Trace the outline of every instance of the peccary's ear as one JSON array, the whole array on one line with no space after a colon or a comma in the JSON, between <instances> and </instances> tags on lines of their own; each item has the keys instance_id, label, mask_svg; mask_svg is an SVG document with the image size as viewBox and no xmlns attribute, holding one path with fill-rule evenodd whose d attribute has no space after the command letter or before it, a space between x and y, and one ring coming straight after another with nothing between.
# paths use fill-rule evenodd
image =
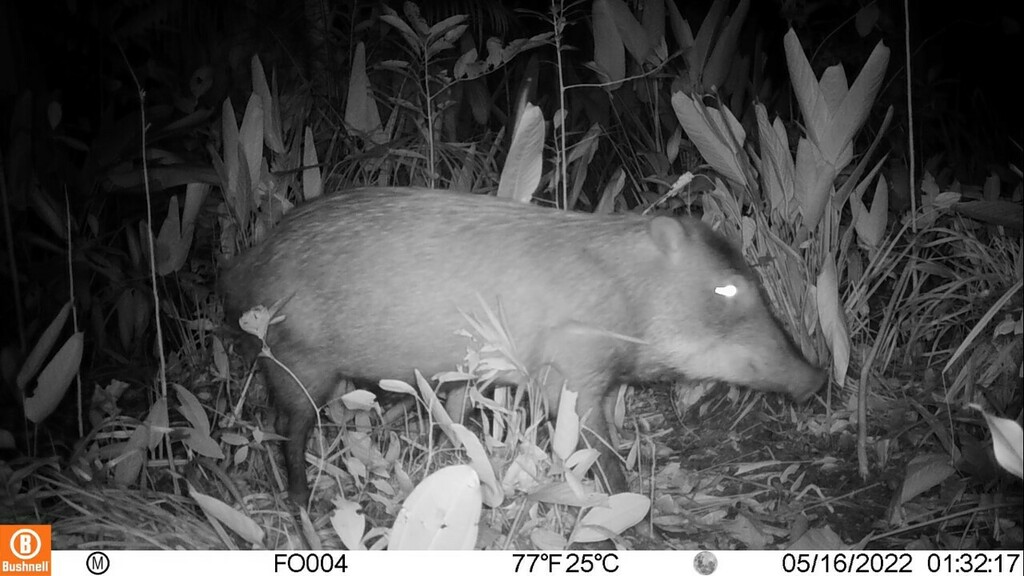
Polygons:
<instances>
[{"instance_id":1,"label":"peccary's ear","mask_svg":"<svg viewBox=\"0 0 1024 576\"><path fill-rule=\"evenodd\" d=\"M676 257L682 254L686 243L690 240L688 232L682 222L674 218L663 216L659 216L652 219L649 224L649 232L656 247L665 255L671 257Z\"/></svg>"}]
</instances>

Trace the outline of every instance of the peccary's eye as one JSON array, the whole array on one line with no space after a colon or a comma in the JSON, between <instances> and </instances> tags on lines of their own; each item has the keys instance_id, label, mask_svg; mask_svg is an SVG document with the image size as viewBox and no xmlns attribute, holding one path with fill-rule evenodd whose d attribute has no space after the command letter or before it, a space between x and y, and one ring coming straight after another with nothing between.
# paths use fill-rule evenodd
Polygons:
<instances>
[{"instance_id":1,"label":"peccary's eye","mask_svg":"<svg viewBox=\"0 0 1024 576\"><path fill-rule=\"evenodd\" d=\"M733 298L738 294L739 290L737 286L733 283L728 283L726 284L719 285L714 288L714 292L719 295L729 298Z\"/></svg>"},{"instance_id":2,"label":"peccary's eye","mask_svg":"<svg viewBox=\"0 0 1024 576\"><path fill-rule=\"evenodd\" d=\"M729 334L741 324L743 315L746 309L746 299L744 295L747 285L741 276L731 275L714 279L708 287L711 291L703 304L706 308L706 316L709 328L713 328L722 337Z\"/></svg>"},{"instance_id":3,"label":"peccary's eye","mask_svg":"<svg viewBox=\"0 0 1024 576\"><path fill-rule=\"evenodd\" d=\"M716 295L732 300L742 297L747 288L747 284L745 280L742 276L734 275L723 279L716 284L713 290Z\"/></svg>"}]
</instances>

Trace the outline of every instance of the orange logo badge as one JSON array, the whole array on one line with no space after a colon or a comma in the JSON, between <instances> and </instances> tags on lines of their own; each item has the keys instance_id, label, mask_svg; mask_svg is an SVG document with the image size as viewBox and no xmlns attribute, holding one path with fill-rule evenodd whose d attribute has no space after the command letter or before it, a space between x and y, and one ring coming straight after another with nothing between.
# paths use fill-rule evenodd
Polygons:
<instances>
[{"instance_id":1,"label":"orange logo badge","mask_svg":"<svg viewBox=\"0 0 1024 576\"><path fill-rule=\"evenodd\" d=\"M33 574L34 575L47 576L51 575L51 525L0 525L0 576Z\"/></svg>"}]
</instances>

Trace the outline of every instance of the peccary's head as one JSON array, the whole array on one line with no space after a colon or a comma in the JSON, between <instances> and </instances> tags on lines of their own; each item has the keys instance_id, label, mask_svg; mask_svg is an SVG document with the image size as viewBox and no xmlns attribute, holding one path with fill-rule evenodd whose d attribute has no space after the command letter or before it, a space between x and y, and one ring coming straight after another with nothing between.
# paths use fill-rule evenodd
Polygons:
<instances>
[{"instance_id":1,"label":"peccary's head","mask_svg":"<svg viewBox=\"0 0 1024 576\"><path fill-rule=\"evenodd\" d=\"M656 297L645 337L650 349L648 361L695 379L716 379L761 390L784 392L801 401L809 397L825 382L825 374L807 361L773 316L761 292L757 278L734 246L697 220L661 217L651 220L648 230L659 260L657 274L665 276L657 283L672 291L663 298Z\"/></svg>"}]
</instances>

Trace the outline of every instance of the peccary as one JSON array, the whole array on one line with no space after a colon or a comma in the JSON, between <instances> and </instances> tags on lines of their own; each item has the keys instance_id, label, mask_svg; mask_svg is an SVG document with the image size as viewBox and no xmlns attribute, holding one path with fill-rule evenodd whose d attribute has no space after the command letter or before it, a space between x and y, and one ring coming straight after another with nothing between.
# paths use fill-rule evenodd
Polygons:
<instances>
[{"instance_id":1,"label":"peccary","mask_svg":"<svg viewBox=\"0 0 1024 576\"><path fill-rule=\"evenodd\" d=\"M285 299L284 321L271 327L268 341L276 356L296 373L320 406L328 400L339 378L375 382L383 378L411 380L414 368L427 375L450 370L465 357L468 340L455 332L468 327L463 312L480 313L480 301L502 309L521 360L530 371L551 370L543 392L550 409L555 411L563 382L578 393L577 410L590 432L606 440L610 410L618 384L671 377L711 378L806 399L822 385L825 373L809 364L776 322L761 295L756 278L737 249L696 219L571 213L482 196L413 188L349 189L308 203L291 211L260 244L235 259L222 276L221 287L230 323L248 308ZM291 498L305 504L309 495L303 452L316 414L292 378L271 363L264 363L287 441L285 452ZM601 466L610 490L623 490L628 485L612 450L592 435L587 439L602 451Z\"/></svg>"}]
</instances>

